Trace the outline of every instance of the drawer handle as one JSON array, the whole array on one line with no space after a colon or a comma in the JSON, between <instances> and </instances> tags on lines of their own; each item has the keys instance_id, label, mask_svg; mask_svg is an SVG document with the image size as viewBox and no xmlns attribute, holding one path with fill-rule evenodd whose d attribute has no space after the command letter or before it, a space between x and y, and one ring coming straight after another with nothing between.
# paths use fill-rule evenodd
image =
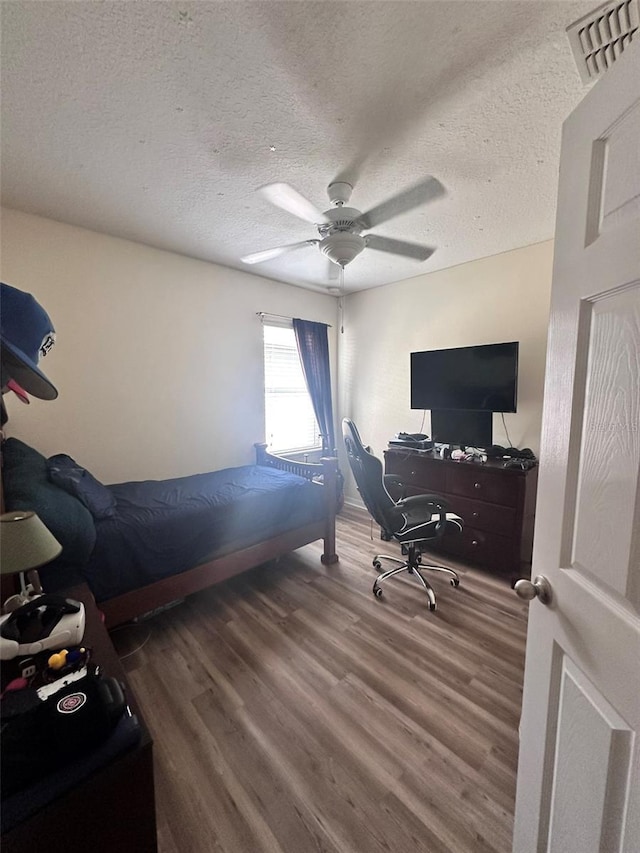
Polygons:
<instances>
[{"instance_id":1,"label":"drawer handle","mask_svg":"<svg viewBox=\"0 0 640 853\"><path fill-rule=\"evenodd\" d=\"M479 544L480 543L476 540L472 540L471 544L473 547L477 547Z\"/></svg>"},{"instance_id":2,"label":"drawer handle","mask_svg":"<svg viewBox=\"0 0 640 853\"><path fill-rule=\"evenodd\" d=\"M476 489L480 489L481 488L481 484L479 482L475 482L474 484L474 488Z\"/></svg>"}]
</instances>

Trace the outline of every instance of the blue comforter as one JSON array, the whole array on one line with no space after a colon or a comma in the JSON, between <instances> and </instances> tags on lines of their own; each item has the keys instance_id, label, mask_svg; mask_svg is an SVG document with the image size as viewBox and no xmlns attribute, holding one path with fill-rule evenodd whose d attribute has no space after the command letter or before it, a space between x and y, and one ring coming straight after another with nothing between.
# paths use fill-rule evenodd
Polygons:
<instances>
[{"instance_id":1,"label":"blue comforter","mask_svg":"<svg viewBox=\"0 0 640 853\"><path fill-rule=\"evenodd\" d=\"M97 600L104 600L191 568L207 560L256 543L302 525L321 519L324 513L322 488L301 477L274 468L258 466L245 466L171 480L132 482L109 486L116 500L116 515L96 522L97 539L93 554L83 572Z\"/></svg>"}]
</instances>

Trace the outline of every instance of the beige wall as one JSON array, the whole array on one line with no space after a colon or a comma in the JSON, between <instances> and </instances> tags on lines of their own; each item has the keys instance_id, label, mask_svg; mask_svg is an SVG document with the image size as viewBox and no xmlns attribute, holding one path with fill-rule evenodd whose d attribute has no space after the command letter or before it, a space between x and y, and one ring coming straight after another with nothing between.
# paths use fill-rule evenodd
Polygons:
<instances>
[{"instance_id":1,"label":"beige wall","mask_svg":"<svg viewBox=\"0 0 640 853\"><path fill-rule=\"evenodd\" d=\"M47 455L66 451L105 482L179 476L253 461L253 442L264 439L262 328L256 312L261 311L329 323L333 374L336 378L336 298L15 211L2 211L2 280L34 295L48 311L56 328L57 344L40 365L59 390L59 398L52 402L34 400L27 408L12 393L5 396L10 419L6 432L21 438Z\"/></svg>"},{"instance_id":2,"label":"beige wall","mask_svg":"<svg viewBox=\"0 0 640 853\"><path fill-rule=\"evenodd\" d=\"M518 413L504 415L513 445L539 450L553 245L550 241L348 296L345 302L344 334L340 339L339 408L341 415L351 417L358 426L363 439L380 457L390 438L399 431L430 433L430 423L428 413L422 429L422 413L410 409L409 354L414 351L516 340L520 342L518 404ZM494 415L493 434L495 443L507 445L500 415ZM353 484L348 482L347 495L355 496Z\"/></svg>"},{"instance_id":3,"label":"beige wall","mask_svg":"<svg viewBox=\"0 0 640 853\"><path fill-rule=\"evenodd\" d=\"M552 258L551 241L346 297L343 335L339 335L335 298L11 210L2 211L2 280L33 293L51 314L59 341L41 365L61 392L57 401L22 404L11 394L5 396L10 416L7 433L17 435L47 455L67 451L105 482L178 476L252 461L252 444L264 434L262 339L258 310L329 323L333 378L339 389L336 418L353 417L365 439L380 456L390 437L399 431L419 431L423 413L409 409L409 353L415 350L520 340L519 412L505 415L512 443L539 451L539 443ZM500 417L494 414L494 442L507 444ZM423 430L429 433L428 415Z\"/></svg>"}]
</instances>

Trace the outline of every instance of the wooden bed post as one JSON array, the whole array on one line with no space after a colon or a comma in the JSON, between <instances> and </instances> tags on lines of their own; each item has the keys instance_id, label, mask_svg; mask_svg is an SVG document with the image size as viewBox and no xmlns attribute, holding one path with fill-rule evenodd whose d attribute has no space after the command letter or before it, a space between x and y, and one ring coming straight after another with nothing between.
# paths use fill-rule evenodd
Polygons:
<instances>
[{"instance_id":1,"label":"wooden bed post","mask_svg":"<svg viewBox=\"0 0 640 853\"><path fill-rule=\"evenodd\" d=\"M338 500L338 460L334 457L324 457L320 459L323 469L323 485L325 492L326 520L325 524L324 551L321 557L321 562L326 565L334 564L339 560L336 550L336 530L335 523Z\"/></svg>"},{"instance_id":2,"label":"wooden bed post","mask_svg":"<svg viewBox=\"0 0 640 853\"><path fill-rule=\"evenodd\" d=\"M254 447L256 455L256 461L258 465L265 464L265 459L267 448L267 443L263 443L255 442Z\"/></svg>"},{"instance_id":3,"label":"wooden bed post","mask_svg":"<svg viewBox=\"0 0 640 853\"><path fill-rule=\"evenodd\" d=\"M320 464L294 461L269 453L265 443L254 443L257 464L271 466L297 474L319 484L321 478L324 495L325 514L323 535L324 549L321 559L322 563L327 565L335 563L339 560L336 550L335 520L338 506L338 460L334 457L324 457L320 459Z\"/></svg>"}]
</instances>

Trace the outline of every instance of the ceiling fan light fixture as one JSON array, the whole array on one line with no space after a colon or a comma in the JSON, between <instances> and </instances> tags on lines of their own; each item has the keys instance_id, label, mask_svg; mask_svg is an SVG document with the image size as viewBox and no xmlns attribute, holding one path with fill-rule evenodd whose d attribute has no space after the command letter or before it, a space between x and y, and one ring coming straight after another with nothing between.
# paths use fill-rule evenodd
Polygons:
<instances>
[{"instance_id":1,"label":"ceiling fan light fixture","mask_svg":"<svg viewBox=\"0 0 640 853\"><path fill-rule=\"evenodd\" d=\"M340 266L344 267L353 260L362 252L366 245L365 239L360 235L347 232L337 232L326 237L320 241L319 246L320 251L334 263Z\"/></svg>"}]
</instances>

